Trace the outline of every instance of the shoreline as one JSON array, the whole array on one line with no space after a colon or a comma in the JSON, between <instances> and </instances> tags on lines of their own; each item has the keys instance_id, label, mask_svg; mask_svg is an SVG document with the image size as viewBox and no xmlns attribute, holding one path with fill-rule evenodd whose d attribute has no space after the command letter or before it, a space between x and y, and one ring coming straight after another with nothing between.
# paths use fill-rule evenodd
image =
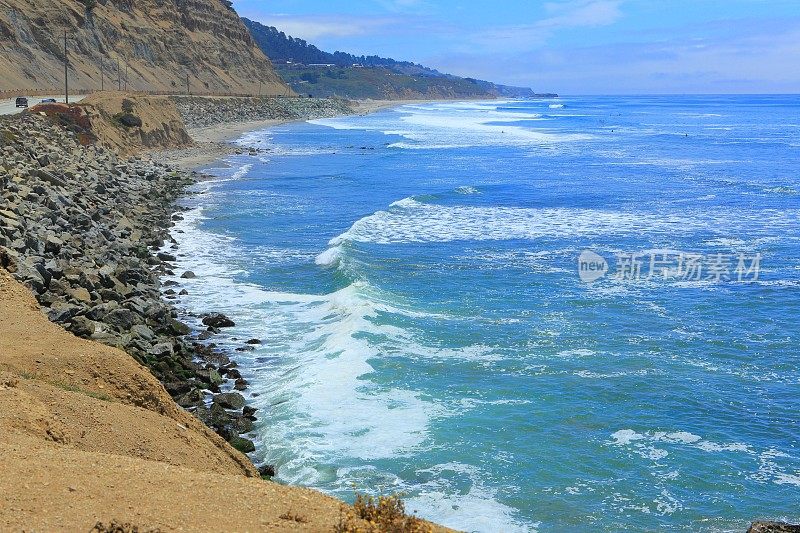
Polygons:
<instances>
[{"instance_id":1,"label":"shoreline","mask_svg":"<svg viewBox=\"0 0 800 533\"><path fill-rule=\"evenodd\" d=\"M231 143L247 133L271 128L283 125L314 120L313 118L274 118L253 120L224 122L212 125L199 127L191 127L186 129L196 145L188 148L151 150L144 154L152 160L188 171L197 171L228 156L244 153L244 151ZM356 100L349 103L353 113L338 116L366 115L411 104L462 101L460 100Z\"/></svg>"}]
</instances>

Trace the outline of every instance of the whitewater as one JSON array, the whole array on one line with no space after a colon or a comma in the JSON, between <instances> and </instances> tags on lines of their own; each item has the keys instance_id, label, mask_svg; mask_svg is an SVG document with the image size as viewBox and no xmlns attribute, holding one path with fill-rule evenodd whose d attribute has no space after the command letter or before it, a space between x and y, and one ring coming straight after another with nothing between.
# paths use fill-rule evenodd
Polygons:
<instances>
[{"instance_id":1,"label":"whitewater","mask_svg":"<svg viewBox=\"0 0 800 533\"><path fill-rule=\"evenodd\" d=\"M800 371L800 176L800 105L793 97L692 97L575 97L556 99L412 104L364 116L320 120L251 132L237 142L263 153L229 157L206 170L218 178L198 185L172 235L179 244L178 270L196 272L196 279L176 279L190 292L178 304L186 312L224 311L238 326L213 341L232 352L250 386L245 397L259 412L256 460L277 464L279 481L313 487L350 501L355 489L404 494L410 512L464 531L655 530L738 531L762 516L800 522L800 461L798 424ZM624 256L667 250L731 260L722 279L626 278L607 275L589 284L580 278L578 258L588 249L617 267ZM736 257L761 257L760 277L742 283L735 278ZM263 342L251 351L234 351L255 336Z\"/></svg>"}]
</instances>

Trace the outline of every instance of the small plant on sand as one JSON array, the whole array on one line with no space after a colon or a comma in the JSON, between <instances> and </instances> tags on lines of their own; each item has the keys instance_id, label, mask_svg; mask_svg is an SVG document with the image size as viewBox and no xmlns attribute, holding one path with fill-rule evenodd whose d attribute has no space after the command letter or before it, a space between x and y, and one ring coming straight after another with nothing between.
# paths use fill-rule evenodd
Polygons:
<instances>
[{"instance_id":1,"label":"small plant on sand","mask_svg":"<svg viewBox=\"0 0 800 533\"><path fill-rule=\"evenodd\" d=\"M415 516L406 514L404 501L398 495L373 497L356 493L356 500L351 509L343 508L341 509L339 522L334 529L336 533L432 533L433 529L431 525Z\"/></svg>"},{"instance_id":2,"label":"small plant on sand","mask_svg":"<svg viewBox=\"0 0 800 533\"><path fill-rule=\"evenodd\" d=\"M291 512L293 511L289 511L279 516L280 519L291 521L299 523L307 523L308 519L304 516Z\"/></svg>"},{"instance_id":3,"label":"small plant on sand","mask_svg":"<svg viewBox=\"0 0 800 533\"><path fill-rule=\"evenodd\" d=\"M124 523L114 520L109 524L107 525L102 522L97 522L94 527L90 531L90 533L161 533L161 529L146 528L140 527L136 525L128 523Z\"/></svg>"}]
</instances>

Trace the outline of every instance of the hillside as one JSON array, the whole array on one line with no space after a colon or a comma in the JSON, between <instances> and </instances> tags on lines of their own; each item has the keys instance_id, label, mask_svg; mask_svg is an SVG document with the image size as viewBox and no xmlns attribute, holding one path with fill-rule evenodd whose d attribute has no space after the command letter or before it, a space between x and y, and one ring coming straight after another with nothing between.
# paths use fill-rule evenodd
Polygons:
<instances>
[{"instance_id":1,"label":"hillside","mask_svg":"<svg viewBox=\"0 0 800 533\"><path fill-rule=\"evenodd\" d=\"M298 93L324 97L335 96L354 99L474 98L489 97L531 97L536 95L528 88L505 86L486 81L449 75L415 63L376 56L359 56L339 51L331 53L323 51L302 39L291 37L275 28L244 18L244 23L261 49L270 57L282 78Z\"/></svg>"},{"instance_id":2,"label":"hillside","mask_svg":"<svg viewBox=\"0 0 800 533\"><path fill-rule=\"evenodd\" d=\"M127 91L187 92L187 79L193 94L227 93L285 95L291 92L276 74L269 60L254 42L248 31L227 1L217 0L0 0L0 92L41 93L63 91L64 29L68 36L70 88L78 91L124 88L127 79Z\"/></svg>"}]
</instances>

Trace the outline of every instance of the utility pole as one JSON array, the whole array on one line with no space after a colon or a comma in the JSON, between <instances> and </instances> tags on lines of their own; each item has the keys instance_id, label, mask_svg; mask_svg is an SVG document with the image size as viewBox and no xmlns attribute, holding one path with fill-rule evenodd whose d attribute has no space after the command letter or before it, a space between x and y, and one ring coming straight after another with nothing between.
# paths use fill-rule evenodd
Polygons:
<instances>
[{"instance_id":1,"label":"utility pole","mask_svg":"<svg viewBox=\"0 0 800 533\"><path fill-rule=\"evenodd\" d=\"M65 29L64 34L64 53L65 55L64 60L65 94L65 103L69 105L69 99L68 76L68 61L67 36L67 32Z\"/></svg>"}]
</instances>

